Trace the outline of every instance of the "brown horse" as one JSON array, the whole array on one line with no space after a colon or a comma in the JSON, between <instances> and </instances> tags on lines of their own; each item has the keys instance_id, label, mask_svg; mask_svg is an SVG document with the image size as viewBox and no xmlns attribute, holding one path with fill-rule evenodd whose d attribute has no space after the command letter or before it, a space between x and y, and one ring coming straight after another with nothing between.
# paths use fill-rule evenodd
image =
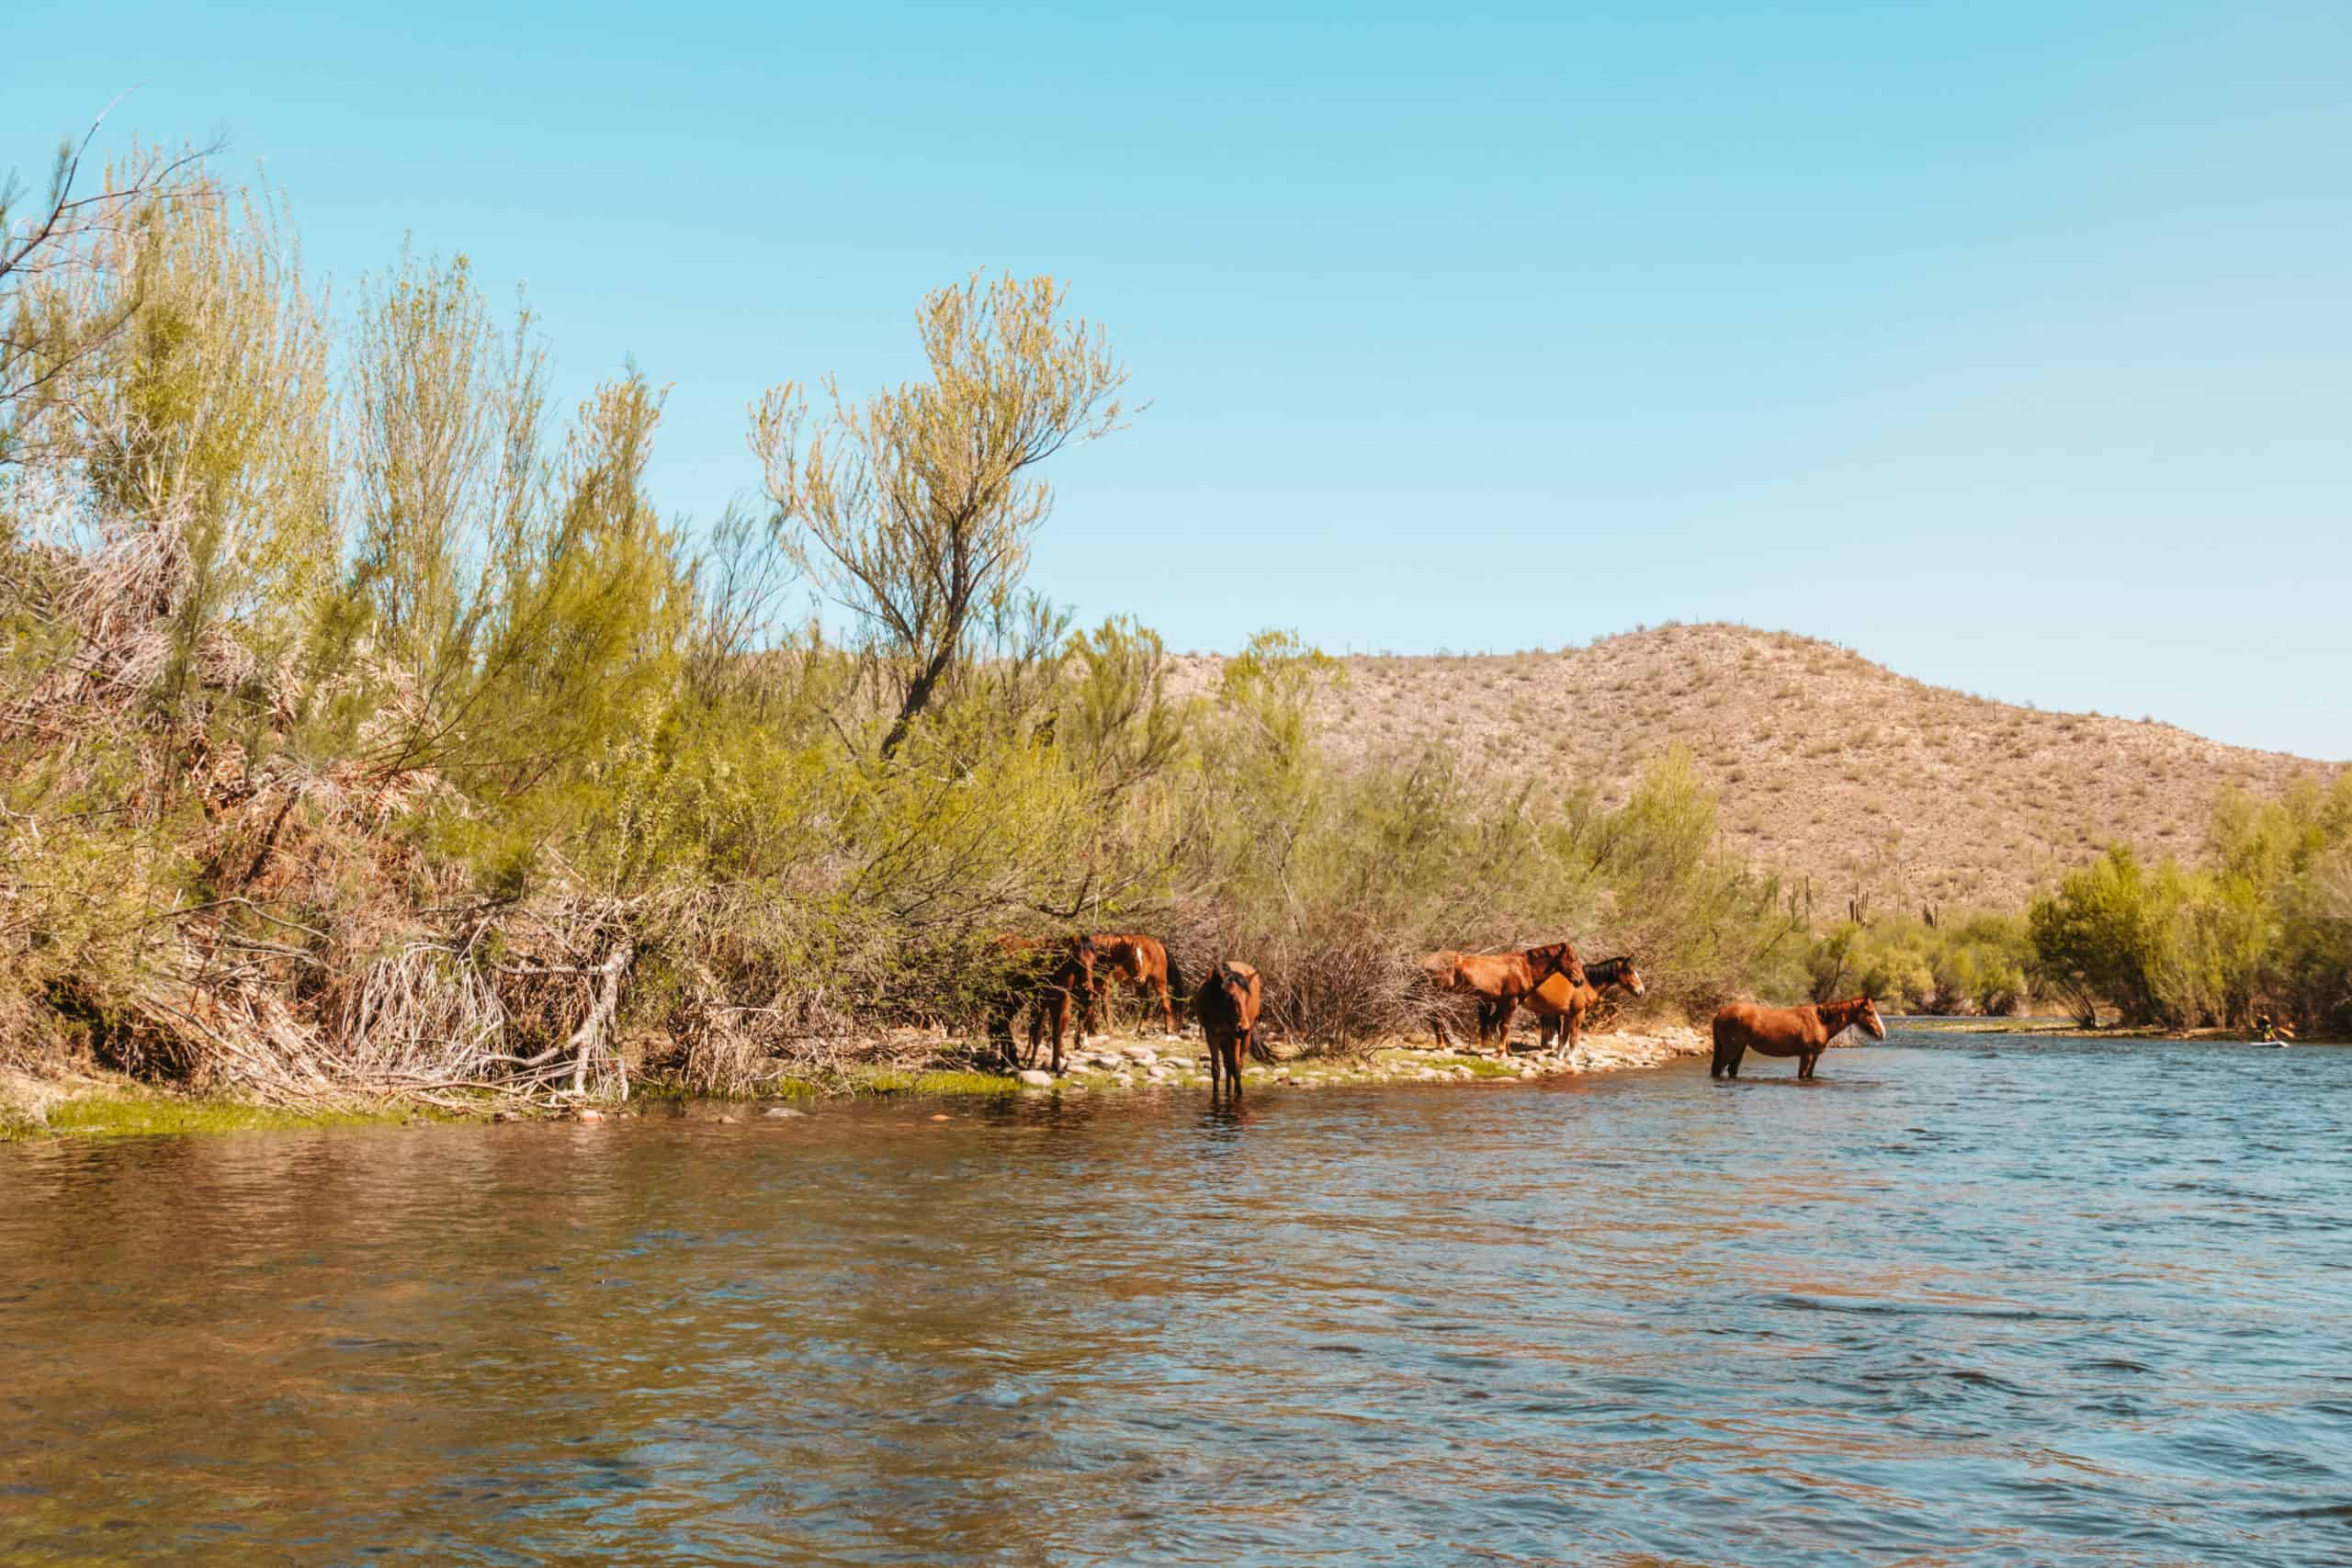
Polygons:
<instances>
[{"instance_id":1,"label":"brown horse","mask_svg":"<svg viewBox=\"0 0 2352 1568\"><path fill-rule=\"evenodd\" d=\"M1523 998L1522 1005L1538 1016L1541 1044L1546 1048L1563 1042L1570 1051L1576 1050L1584 1017L1600 999L1603 987L1620 986L1637 998L1645 995L1645 987L1630 955L1583 964L1585 983L1579 987L1564 975L1552 976Z\"/></svg>"},{"instance_id":2,"label":"brown horse","mask_svg":"<svg viewBox=\"0 0 2352 1568\"><path fill-rule=\"evenodd\" d=\"M1237 1100L1242 1095L1242 1066L1254 1050L1261 999L1261 982L1258 972L1249 964L1227 960L1215 964L1195 991L1192 1001L1208 1047L1213 1099L1218 1092L1220 1076L1230 1080L1231 1092Z\"/></svg>"},{"instance_id":3,"label":"brown horse","mask_svg":"<svg viewBox=\"0 0 2352 1568\"><path fill-rule=\"evenodd\" d=\"M1183 982L1179 969L1160 940L1142 934L1094 933L1091 938L1099 964L1108 963L1107 981L1121 981L1155 997L1161 1010L1167 1034L1180 1033L1176 1006L1183 998ZM1093 1029L1095 996L1090 996L1079 1023L1080 1041Z\"/></svg>"},{"instance_id":4,"label":"brown horse","mask_svg":"<svg viewBox=\"0 0 2352 1568\"><path fill-rule=\"evenodd\" d=\"M1507 1054L1510 1024L1519 1002L1554 975L1567 976L1581 984L1585 975L1570 943L1563 942L1538 945L1499 954L1433 953L1420 961L1420 968L1435 987L1443 991L1470 994L1478 998L1478 1034L1481 1046L1492 1036L1501 1042ZM1438 1044L1449 1043L1443 1016L1431 1021Z\"/></svg>"},{"instance_id":5,"label":"brown horse","mask_svg":"<svg viewBox=\"0 0 2352 1568\"><path fill-rule=\"evenodd\" d=\"M1820 1055L1845 1029L1858 1025L1874 1038L1883 1040L1886 1032L1871 998L1858 997L1837 1002L1775 1008L1745 1002L1729 1004L1719 1010L1713 1021L1713 1056L1710 1077L1736 1077L1743 1055L1750 1047L1769 1056L1799 1058L1799 1079L1812 1079Z\"/></svg>"},{"instance_id":6,"label":"brown horse","mask_svg":"<svg viewBox=\"0 0 2352 1568\"><path fill-rule=\"evenodd\" d=\"M1051 1071L1058 1077L1064 1069L1063 1038L1075 1007L1092 998L1096 953L1091 937L1060 940L1000 934L993 942L1001 955L1001 970L989 1006L988 1033L1007 1066L1017 1068L1024 1063L1016 1054L1012 1025L1024 1008L1030 1009L1028 1060L1034 1058L1049 1019L1052 1032Z\"/></svg>"}]
</instances>

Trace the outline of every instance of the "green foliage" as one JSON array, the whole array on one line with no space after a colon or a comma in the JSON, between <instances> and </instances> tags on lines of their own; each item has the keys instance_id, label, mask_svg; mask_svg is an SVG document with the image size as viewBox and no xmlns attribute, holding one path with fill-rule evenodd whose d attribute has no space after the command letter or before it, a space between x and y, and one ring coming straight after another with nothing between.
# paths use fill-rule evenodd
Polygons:
<instances>
[{"instance_id":1,"label":"green foliage","mask_svg":"<svg viewBox=\"0 0 2352 1568\"><path fill-rule=\"evenodd\" d=\"M2278 801L2260 805L2232 790L2217 799L2209 834L2208 864L2191 869L2169 858L2149 867L2130 849L2120 845L2034 903L2030 917L2037 964L2087 1021L2107 1006L2127 1025L2248 1027L2258 1014L2339 1029L2352 1021L2352 779L2340 779L2330 791L2305 778Z\"/></svg>"},{"instance_id":2,"label":"green foliage","mask_svg":"<svg viewBox=\"0 0 2352 1568\"><path fill-rule=\"evenodd\" d=\"M1778 994L1791 987L1804 936L1794 915L1782 908L1778 879L1755 873L1719 846L1715 799L1685 748L1678 747L1648 765L1625 806L1613 812L1601 809L1588 792L1571 800L1560 835L1569 864L1585 866L1607 894L1601 929L1608 940L1589 950L1597 957L1629 952L1637 957L1646 979L1698 1013L1745 991Z\"/></svg>"},{"instance_id":3,"label":"green foliage","mask_svg":"<svg viewBox=\"0 0 2352 1568\"><path fill-rule=\"evenodd\" d=\"M2033 953L2023 918L1986 911L1933 923L1912 917L1883 917L1866 923L1842 920L1813 941L1806 960L1812 1000L1824 1001L1858 994L1868 995L1894 1010L1929 1014L2008 1015L2018 1011L2029 998L2028 972Z\"/></svg>"},{"instance_id":4,"label":"green foliage","mask_svg":"<svg viewBox=\"0 0 2352 1568\"><path fill-rule=\"evenodd\" d=\"M889 683L897 707L878 745L884 756L895 752L913 726L973 665L983 647L1029 640L1045 610L1023 585L1034 535L1052 509L1051 489L1033 470L1071 442L1094 439L1118 427L1125 373L1098 327L1062 318L1066 287L1048 276L985 282L978 273L964 284L928 294L917 316L930 378L853 403L829 380L830 416L812 431L799 390L789 382L774 389L755 409L751 443L762 460L779 547L854 621L856 644Z\"/></svg>"}]
</instances>

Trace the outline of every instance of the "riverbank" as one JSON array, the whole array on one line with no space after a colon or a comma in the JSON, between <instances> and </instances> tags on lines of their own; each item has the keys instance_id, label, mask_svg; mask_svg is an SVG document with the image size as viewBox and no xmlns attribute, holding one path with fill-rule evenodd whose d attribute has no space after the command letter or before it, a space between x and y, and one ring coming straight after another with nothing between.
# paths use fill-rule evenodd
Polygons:
<instances>
[{"instance_id":1,"label":"riverbank","mask_svg":"<svg viewBox=\"0 0 2352 1568\"><path fill-rule=\"evenodd\" d=\"M623 1104L485 1098L477 1109L398 1100L288 1107L187 1094L112 1073L76 1072L46 1078L0 1068L0 1140L193 1134L334 1125L401 1124L414 1122L625 1117L653 1104L686 1097L657 1080L641 1086L638 1098ZM1018 1075L876 1061L810 1074L783 1072L740 1100L710 1101L751 1113L816 1099L909 1094L937 1097L1130 1093L1208 1088L1207 1057L1197 1037L1102 1035L1068 1058L1068 1072L1057 1079L1038 1069ZM1391 1039L1351 1055L1296 1054L1248 1067L1244 1084L1260 1092L1387 1084L1497 1083L1652 1068L1709 1050L1706 1035L1688 1026L1669 1026L1587 1037L1575 1053L1514 1051L1506 1057Z\"/></svg>"},{"instance_id":2,"label":"riverbank","mask_svg":"<svg viewBox=\"0 0 2352 1568\"><path fill-rule=\"evenodd\" d=\"M2064 1040L2172 1042L2255 1045L2342 1045L2352 1041L2334 1036L2300 1037L2284 1041L2262 1041L2243 1031L2211 1028L2182 1030L2120 1025L2087 1028L2066 1019L1905 1016L1899 1019L1890 1016L1886 1021L1920 1032Z\"/></svg>"}]
</instances>

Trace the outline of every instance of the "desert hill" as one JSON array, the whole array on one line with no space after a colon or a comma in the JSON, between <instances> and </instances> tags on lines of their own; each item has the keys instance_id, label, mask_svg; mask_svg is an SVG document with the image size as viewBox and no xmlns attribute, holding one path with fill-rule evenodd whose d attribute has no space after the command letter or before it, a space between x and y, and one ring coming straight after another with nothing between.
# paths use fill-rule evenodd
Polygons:
<instances>
[{"instance_id":1,"label":"desert hill","mask_svg":"<svg viewBox=\"0 0 2352 1568\"><path fill-rule=\"evenodd\" d=\"M1548 786L1592 785L1611 804L1623 799L1644 763L1680 741L1721 795L1724 841L1760 865L1811 880L1816 908L1828 914L1862 897L1878 908L2011 906L2114 840L2195 857L2215 791L2226 783L2273 795L2299 772L2327 781L2340 765L2225 745L2165 724L2016 706L1914 681L1830 643L1787 633L1712 623L1643 629L1561 652L1498 656L1351 657L1317 713L1325 741L1341 757L1408 756L1431 740L1452 747L1480 773L1513 784L1536 773ZM1178 660L1175 687L1198 690L1215 680L1221 659L1192 655Z\"/></svg>"}]
</instances>

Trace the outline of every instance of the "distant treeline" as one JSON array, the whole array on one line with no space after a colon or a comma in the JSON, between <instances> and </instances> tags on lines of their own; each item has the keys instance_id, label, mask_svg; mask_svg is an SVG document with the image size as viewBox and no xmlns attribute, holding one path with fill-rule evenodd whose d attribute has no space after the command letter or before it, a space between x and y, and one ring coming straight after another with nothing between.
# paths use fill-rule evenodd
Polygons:
<instances>
[{"instance_id":1,"label":"distant treeline","mask_svg":"<svg viewBox=\"0 0 2352 1568\"><path fill-rule=\"evenodd\" d=\"M1898 917L1841 922L1814 939L1809 963L1816 998L1863 991L1918 1012L2006 1014L2040 1003L2062 1005L2085 1025L2251 1030L2263 1018L2303 1029L2352 1033L2352 776L2325 788L2306 777L2271 803L2226 789L2215 800L2200 864L2147 859L2131 846L2113 846L2016 914L1977 912L1941 919Z\"/></svg>"},{"instance_id":2,"label":"distant treeline","mask_svg":"<svg viewBox=\"0 0 2352 1568\"><path fill-rule=\"evenodd\" d=\"M2088 1023L2104 1010L2124 1024L2246 1029L2264 1017L2301 1029L2352 1033L2352 776L2340 776L2330 789L2299 779L2279 800L2262 803L2232 790L2216 800L2202 864L2188 866L2168 857L2152 864L2129 847L2114 847L2032 904L2028 924L2039 974Z\"/></svg>"}]
</instances>

